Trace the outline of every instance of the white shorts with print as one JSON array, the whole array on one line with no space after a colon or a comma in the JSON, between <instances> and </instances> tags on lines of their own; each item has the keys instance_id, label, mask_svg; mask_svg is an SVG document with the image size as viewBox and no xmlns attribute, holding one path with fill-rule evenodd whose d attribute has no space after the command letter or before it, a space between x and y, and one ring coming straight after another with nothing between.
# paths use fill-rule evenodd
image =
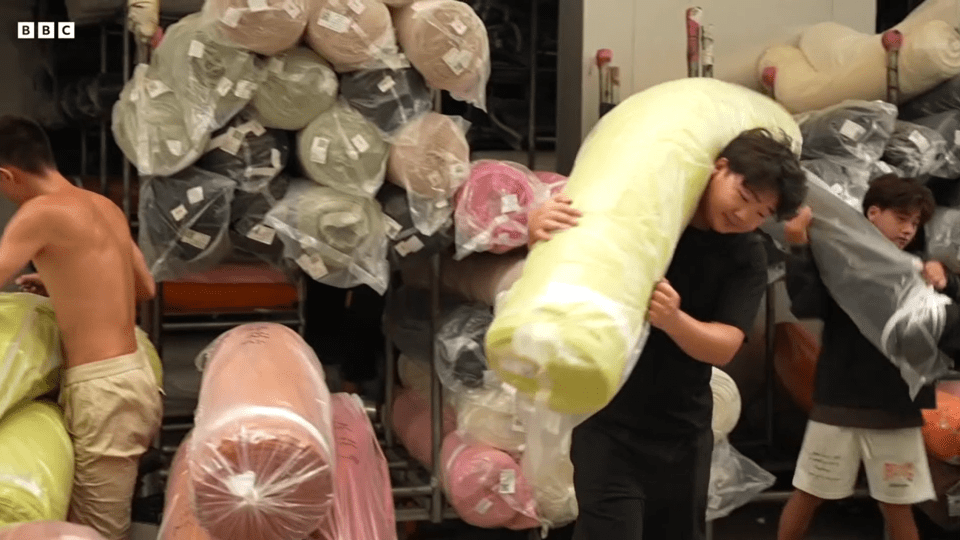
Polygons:
<instances>
[{"instance_id":1,"label":"white shorts with print","mask_svg":"<svg viewBox=\"0 0 960 540\"><path fill-rule=\"evenodd\" d=\"M891 430L884 430L840 427L809 420L793 480L793 486L822 499L833 500L849 497L853 494L861 461L864 465L872 498L884 503L908 505L936 499L920 427Z\"/></svg>"}]
</instances>

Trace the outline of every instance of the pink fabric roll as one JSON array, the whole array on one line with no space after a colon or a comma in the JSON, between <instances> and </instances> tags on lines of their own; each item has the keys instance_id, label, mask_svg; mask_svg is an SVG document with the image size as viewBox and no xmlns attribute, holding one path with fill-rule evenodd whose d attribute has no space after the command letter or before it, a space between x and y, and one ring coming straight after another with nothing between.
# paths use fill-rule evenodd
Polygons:
<instances>
[{"instance_id":1,"label":"pink fabric roll","mask_svg":"<svg viewBox=\"0 0 960 540\"><path fill-rule=\"evenodd\" d=\"M527 220L528 212L545 199L547 191L533 173L522 165L505 161L481 160L472 164L470 177L455 195L455 218L458 258L470 252L489 251L495 253L502 253L526 244L528 239Z\"/></svg>"},{"instance_id":2,"label":"pink fabric roll","mask_svg":"<svg viewBox=\"0 0 960 540\"><path fill-rule=\"evenodd\" d=\"M204 9L210 20L215 20L218 28L226 38L238 45L260 54L271 56L293 47L299 41L305 30L307 23L306 0L260 0L256 2L249 0L205 0Z\"/></svg>"},{"instance_id":3,"label":"pink fabric roll","mask_svg":"<svg viewBox=\"0 0 960 540\"><path fill-rule=\"evenodd\" d=\"M548 188L551 196L555 195L563 190L569 178L556 172L545 171L533 171L538 180Z\"/></svg>"},{"instance_id":4,"label":"pink fabric roll","mask_svg":"<svg viewBox=\"0 0 960 540\"><path fill-rule=\"evenodd\" d=\"M21 523L0 527L0 540L105 540L100 534L88 527L65 522L47 521L37 521L39 522ZM184 540L191 540L185 537Z\"/></svg>"},{"instance_id":5,"label":"pink fabric roll","mask_svg":"<svg viewBox=\"0 0 960 540\"><path fill-rule=\"evenodd\" d=\"M203 371L194 431L191 441L189 467L198 521L216 538L231 540L298 540L307 536L328 516L333 504L335 460L330 398L320 361L299 335L283 325L264 323L242 325L218 337L198 358L198 365Z\"/></svg>"},{"instance_id":6,"label":"pink fabric roll","mask_svg":"<svg viewBox=\"0 0 960 540\"><path fill-rule=\"evenodd\" d=\"M345 72L374 67L376 63L396 54L396 38L389 10L380 0L310 0L307 3L308 21L305 37L307 44L322 57L331 63L336 71Z\"/></svg>"},{"instance_id":7,"label":"pink fabric roll","mask_svg":"<svg viewBox=\"0 0 960 540\"><path fill-rule=\"evenodd\" d=\"M403 445L414 459L428 468L432 466L432 428L429 401L411 389L398 388L394 403L392 415L392 422L394 430ZM446 436L456 430L456 413L451 407L444 405L443 411L442 435Z\"/></svg>"},{"instance_id":8,"label":"pink fabric roll","mask_svg":"<svg viewBox=\"0 0 960 540\"><path fill-rule=\"evenodd\" d=\"M445 491L453 507L464 521L475 526L489 528L503 527L516 530L539 527L533 491L522 474L520 467L511 456L502 451L486 446L466 443L456 432L445 437L442 448Z\"/></svg>"},{"instance_id":9,"label":"pink fabric roll","mask_svg":"<svg viewBox=\"0 0 960 540\"><path fill-rule=\"evenodd\" d=\"M191 505L193 497L191 486L189 464L190 460L189 443L189 434L177 451L170 469L166 487L164 512L157 540L213 540L209 534L199 523Z\"/></svg>"}]
</instances>

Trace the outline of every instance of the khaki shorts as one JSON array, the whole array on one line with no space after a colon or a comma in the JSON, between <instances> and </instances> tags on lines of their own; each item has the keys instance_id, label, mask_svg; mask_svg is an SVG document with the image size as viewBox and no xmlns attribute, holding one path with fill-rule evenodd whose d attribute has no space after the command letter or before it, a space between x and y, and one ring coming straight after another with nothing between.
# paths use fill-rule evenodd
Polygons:
<instances>
[{"instance_id":1,"label":"khaki shorts","mask_svg":"<svg viewBox=\"0 0 960 540\"><path fill-rule=\"evenodd\" d=\"M69 517L71 522L89 526L99 532L108 540L127 540L131 521L131 507L140 458L151 445L160 427L162 419L162 401L157 381L145 354L140 350L131 354L69 368L64 375L60 399L74 447L76 467Z\"/></svg>"},{"instance_id":2,"label":"khaki shorts","mask_svg":"<svg viewBox=\"0 0 960 540\"><path fill-rule=\"evenodd\" d=\"M840 427L809 421L798 461L793 483L794 487L820 498L831 500L846 498L853 494L861 462L863 462L869 485L871 497L883 503L908 505L936 499L923 440L921 428L885 430Z\"/></svg>"}]
</instances>

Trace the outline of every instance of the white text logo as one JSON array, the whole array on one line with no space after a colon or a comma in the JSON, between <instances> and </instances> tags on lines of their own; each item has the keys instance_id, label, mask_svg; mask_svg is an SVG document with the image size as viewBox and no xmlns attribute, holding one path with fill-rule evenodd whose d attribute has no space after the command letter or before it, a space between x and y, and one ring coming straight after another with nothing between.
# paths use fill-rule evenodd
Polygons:
<instances>
[{"instance_id":1,"label":"white text logo","mask_svg":"<svg viewBox=\"0 0 960 540\"><path fill-rule=\"evenodd\" d=\"M74 39L75 22L17 22L17 37L20 39Z\"/></svg>"}]
</instances>

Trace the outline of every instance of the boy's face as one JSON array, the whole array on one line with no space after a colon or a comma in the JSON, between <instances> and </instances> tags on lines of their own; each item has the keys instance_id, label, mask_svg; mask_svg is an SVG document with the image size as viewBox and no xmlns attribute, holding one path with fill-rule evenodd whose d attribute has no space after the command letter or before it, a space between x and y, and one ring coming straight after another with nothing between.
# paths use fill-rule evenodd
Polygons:
<instances>
[{"instance_id":1,"label":"boy's face","mask_svg":"<svg viewBox=\"0 0 960 540\"><path fill-rule=\"evenodd\" d=\"M920 223L920 209L910 211L890 208L882 209L876 206L872 206L868 209L867 216L868 220L875 225L882 234L901 249L909 245L917 233Z\"/></svg>"},{"instance_id":2,"label":"boy's face","mask_svg":"<svg viewBox=\"0 0 960 540\"><path fill-rule=\"evenodd\" d=\"M732 171L724 157L716 162L714 170L704 196L705 216L711 229L723 234L751 232L755 230L774 214L779 200L778 194L768 190L759 191L745 186L743 176Z\"/></svg>"}]
</instances>

